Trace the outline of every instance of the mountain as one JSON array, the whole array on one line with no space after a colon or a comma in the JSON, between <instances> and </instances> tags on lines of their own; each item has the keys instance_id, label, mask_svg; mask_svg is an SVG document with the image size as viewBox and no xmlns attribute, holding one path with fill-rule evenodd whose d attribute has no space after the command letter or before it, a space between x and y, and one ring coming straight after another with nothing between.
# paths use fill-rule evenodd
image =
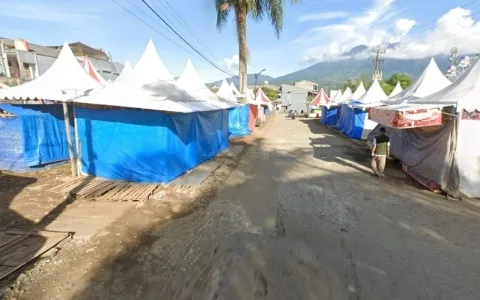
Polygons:
<instances>
[{"instance_id":1,"label":"mountain","mask_svg":"<svg viewBox=\"0 0 480 300\"><path fill-rule=\"evenodd\" d=\"M273 79L274 81L274 78L270 76L266 75L260 74L257 81L257 85L263 85L265 81L269 81L269 85ZM248 74L247 77L247 85L251 86L255 85L255 74ZM229 77L231 78L226 78L227 82L229 83L233 81L234 83L237 87L238 89L239 83L239 78L237 77ZM209 86L213 85L220 86L222 79L218 81L213 82L206 84Z\"/></svg>"},{"instance_id":2,"label":"mountain","mask_svg":"<svg viewBox=\"0 0 480 300\"><path fill-rule=\"evenodd\" d=\"M320 62L306 68L274 79L269 81L270 84L279 85L284 84L292 84L297 81L304 80L312 81L317 83L323 87L332 87L340 84L349 79L354 79L358 78L362 75L366 75L369 79L373 71L373 67L372 58L367 59L347 59L336 61ZM386 79L395 73L404 73L409 74L415 78L419 76L427 65L431 57L419 59L396 59L386 58L382 66L383 75ZM441 70L447 70L449 63L449 56L445 55L435 56L436 62Z\"/></svg>"},{"instance_id":3,"label":"mountain","mask_svg":"<svg viewBox=\"0 0 480 300\"><path fill-rule=\"evenodd\" d=\"M341 54L340 55L340 56L347 57L351 57L365 52L369 49L368 46L364 45L359 45L352 48L352 49Z\"/></svg>"}]
</instances>

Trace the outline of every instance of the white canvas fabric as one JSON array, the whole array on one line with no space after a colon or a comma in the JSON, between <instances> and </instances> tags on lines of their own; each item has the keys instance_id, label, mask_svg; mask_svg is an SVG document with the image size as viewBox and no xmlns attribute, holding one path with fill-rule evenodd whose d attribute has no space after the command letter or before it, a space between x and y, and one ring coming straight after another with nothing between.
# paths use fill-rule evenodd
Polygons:
<instances>
[{"instance_id":1,"label":"white canvas fabric","mask_svg":"<svg viewBox=\"0 0 480 300\"><path fill-rule=\"evenodd\" d=\"M233 82L233 80L230 84L230 86L235 95L240 94L239 90L238 90Z\"/></svg>"},{"instance_id":2,"label":"white canvas fabric","mask_svg":"<svg viewBox=\"0 0 480 300\"><path fill-rule=\"evenodd\" d=\"M386 102L405 101L409 101L412 99L424 97L432 94L450 85L451 83L443 74L438 67L433 57L426 68L417 80L412 84L400 93L390 98Z\"/></svg>"},{"instance_id":3,"label":"white canvas fabric","mask_svg":"<svg viewBox=\"0 0 480 300\"><path fill-rule=\"evenodd\" d=\"M235 103L237 102L237 99L234 94L231 88L226 81L227 80L222 80L221 86L220 87L216 94L219 97L227 101Z\"/></svg>"},{"instance_id":4,"label":"white canvas fabric","mask_svg":"<svg viewBox=\"0 0 480 300\"><path fill-rule=\"evenodd\" d=\"M124 65L122 72L119 75L115 80L114 82L119 82L129 78L131 75L131 71L132 73L133 69L129 61L127 60Z\"/></svg>"},{"instance_id":5,"label":"white canvas fabric","mask_svg":"<svg viewBox=\"0 0 480 300\"><path fill-rule=\"evenodd\" d=\"M379 83L378 80L374 80L372 84L368 90L363 96L358 99L354 99L352 100L356 102L356 104L366 105L379 104L384 100L388 98Z\"/></svg>"},{"instance_id":6,"label":"white canvas fabric","mask_svg":"<svg viewBox=\"0 0 480 300\"><path fill-rule=\"evenodd\" d=\"M89 56L85 56L82 66L85 71L88 74L102 85L106 85L108 84L106 80L98 73L96 69L93 65L88 57Z\"/></svg>"},{"instance_id":7,"label":"white canvas fabric","mask_svg":"<svg viewBox=\"0 0 480 300\"><path fill-rule=\"evenodd\" d=\"M339 101L334 103L339 104L341 103L350 101L352 98L352 94L353 96L352 89L351 91L350 87L347 87L342 96L339 100Z\"/></svg>"},{"instance_id":8,"label":"white canvas fabric","mask_svg":"<svg viewBox=\"0 0 480 300\"><path fill-rule=\"evenodd\" d=\"M183 72L176 82L179 87L195 94L202 96L202 98L206 100L219 101L220 99L207 87L205 85L198 75L190 59L188 59L185 68Z\"/></svg>"},{"instance_id":9,"label":"white canvas fabric","mask_svg":"<svg viewBox=\"0 0 480 300\"><path fill-rule=\"evenodd\" d=\"M137 108L184 113L200 111L216 110L229 108L234 106L233 104L217 101L210 101L203 96L193 91L188 91L180 87L175 81L163 64L151 40L147 46L145 51L141 58L130 73L126 75L120 80L113 83L100 90L93 91L81 97L77 97L71 102L80 103L124 107Z\"/></svg>"},{"instance_id":10,"label":"white canvas fabric","mask_svg":"<svg viewBox=\"0 0 480 300\"><path fill-rule=\"evenodd\" d=\"M390 94L389 97L393 97L397 95L403 91L402 86L401 88L400 82L397 82L396 86L395 87Z\"/></svg>"},{"instance_id":11,"label":"white canvas fabric","mask_svg":"<svg viewBox=\"0 0 480 300\"><path fill-rule=\"evenodd\" d=\"M64 101L77 95L83 94L85 90L100 88L101 84L86 73L75 57L67 43L65 43L62 48L58 57L49 69L39 77L31 81L21 85L5 89L0 89L0 99L21 100L27 100L44 99L49 100Z\"/></svg>"},{"instance_id":12,"label":"white canvas fabric","mask_svg":"<svg viewBox=\"0 0 480 300\"><path fill-rule=\"evenodd\" d=\"M480 65L478 60L471 68L466 71L463 75L450 85L434 93L422 98L410 100L409 103L416 104L437 104L445 106L448 105L457 105L457 111L460 111L464 109L470 112L474 110L480 110Z\"/></svg>"},{"instance_id":13,"label":"white canvas fabric","mask_svg":"<svg viewBox=\"0 0 480 300\"><path fill-rule=\"evenodd\" d=\"M247 103L250 104L257 105L261 105L261 102L257 102L256 95L255 97L254 91L248 88L247 91Z\"/></svg>"},{"instance_id":14,"label":"white canvas fabric","mask_svg":"<svg viewBox=\"0 0 480 300\"><path fill-rule=\"evenodd\" d=\"M336 94L333 100L331 101L334 103L339 103L343 96L343 94L341 90L339 90Z\"/></svg>"},{"instance_id":15,"label":"white canvas fabric","mask_svg":"<svg viewBox=\"0 0 480 300\"><path fill-rule=\"evenodd\" d=\"M362 97L366 92L363 82L361 81L359 85L353 94L350 100L356 100Z\"/></svg>"}]
</instances>

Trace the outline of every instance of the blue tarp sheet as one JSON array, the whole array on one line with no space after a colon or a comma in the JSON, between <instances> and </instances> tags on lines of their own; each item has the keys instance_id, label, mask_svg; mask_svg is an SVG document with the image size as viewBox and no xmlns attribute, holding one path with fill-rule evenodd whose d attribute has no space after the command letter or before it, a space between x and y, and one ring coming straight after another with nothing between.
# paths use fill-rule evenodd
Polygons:
<instances>
[{"instance_id":1,"label":"blue tarp sheet","mask_svg":"<svg viewBox=\"0 0 480 300\"><path fill-rule=\"evenodd\" d=\"M15 171L27 171L33 168L38 168L50 163L69 159L67 138L66 137L62 106L54 104L50 105L20 105L0 104L0 108L16 115L11 118L0 118L0 169Z\"/></svg>"},{"instance_id":2,"label":"blue tarp sheet","mask_svg":"<svg viewBox=\"0 0 480 300\"><path fill-rule=\"evenodd\" d=\"M367 112L360 109L351 108L347 105L341 105L341 112L337 127L339 130L350 138L361 139L365 124L365 120L367 116Z\"/></svg>"},{"instance_id":3,"label":"blue tarp sheet","mask_svg":"<svg viewBox=\"0 0 480 300\"><path fill-rule=\"evenodd\" d=\"M229 134L233 137L245 136L250 134L249 125L249 105L241 105L243 106L234 107L229 109L228 116Z\"/></svg>"},{"instance_id":4,"label":"blue tarp sheet","mask_svg":"<svg viewBox=\"0 0 480 300\"><path fill-rule=\"evenodd\" d=\"M322 120L321 120L323 125L331 126L335 126L337 122L337 114L338 108L336 107L332 107L328 108L324 106L322 106Z\"/></svg>"},{"instance_id":5,"label":"blue tarp sheet","mask_svg":"<svg viewBox=\"0 0 480 300\"><path fill-rule=\"evenodd\" d=\"M119 109L109 110L101 110L77 108L77 119L82 151L81 156L82 169L85 173L104 178L137 182L168 182L203 162L212 158L218 153L228 148L228 110L183 114L177 113L169 114L161 112Z\"/></svg>"}]
</instances>

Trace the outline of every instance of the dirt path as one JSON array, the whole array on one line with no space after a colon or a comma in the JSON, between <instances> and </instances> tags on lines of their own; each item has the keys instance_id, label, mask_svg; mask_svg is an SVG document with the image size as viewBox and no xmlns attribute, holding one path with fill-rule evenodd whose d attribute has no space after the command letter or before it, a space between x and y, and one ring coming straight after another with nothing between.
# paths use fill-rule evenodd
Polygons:
<instances>
[{"instance_id":1,"label":"dirt path","mask_svg":"<svg viewBox=\"0 0 480 300\"><path fill-rule=\"evenodd\" d=\"M265 131L263 137L251 146L216 197L205 206L194 205L186 199L184 207L170 207L166 210L164 201L152 201L133 211L111 226L108 235L95 238L92 243L76 250L77 257L55 257L42 275L20 281L6 296L17 299L318 299L477 299L480 294L479 276L480 262L480 209L461 202L451 202L413 185L393 163L388 167L386 180L370 176L368 168L368 153L312 120L288 120L279 115Z\"/></svg>"}]
</instances>

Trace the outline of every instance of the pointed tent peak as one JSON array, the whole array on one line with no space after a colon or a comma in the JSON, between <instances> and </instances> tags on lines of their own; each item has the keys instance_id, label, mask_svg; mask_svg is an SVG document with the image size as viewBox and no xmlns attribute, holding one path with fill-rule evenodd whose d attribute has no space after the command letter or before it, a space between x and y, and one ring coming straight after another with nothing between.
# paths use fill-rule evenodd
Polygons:
<instances>
[{"instance_id":1,"label":"pointed tent peak","mask_svg":"<svg viewBox=\"0 0 480 300\"><path fill-rule=\"evenodd\" d=\"M232 90L234 93L234 94L238 94L240 93L236 86L235 85L233 81L231 81L230 86Z\"/></svg>"},{"instance_id":2,"label":"pointed tent peak","mask_svg":"<svg viewBox=\"0 0 480 300\"><path fill-rule=\"evenodd\" d=\"M129 79L133 70L133 69L129 61L127 60L124 65L122 70L118 77L116 78L114 82L118 82L126 80L128 80L128 77Z\"/></svg>"},{"instance_id":3,"label":"pointed tent peak","mask_svg":"<svg viewBox=\"0 0 480 300\"><path fill-rule=\"evenodd\" d=\"M392 97L397 95L403 91L402 87L401 86L399 81L398 81L395 87L390 94L389 97Z\"/></svg>"},{"instance_id":4,"label":"pointed tent peak","mask_svg":"<svg viewBox=\"0 0 480 300\"><path fill-rule=\"evenodd\" d=\"M375 103L380 102L388 98L383 89L379 83L379 82L376 78L366 93L356 101L366 104L371 103Z\"/></svg>"},{"instance_id":5,"label":"pointed tent peak","mask_svg":"<svg viewBox=\"0 0 480 300\"><path fill-rule=\"evenodd\" d=\"M223 79L219 89L216 95L221 98L225 100L233 102L237 102L237 100L230 87L225 79Z\"/></svg>"},{"instance_id":6,"label":"pointed tent peak","mask_svg":"<svg viewBox=\"0 0 480 300\"><path fill-rule=\"evenodd\" d=\"M108 83L98 72L93 64L87 55L86 55L83 62L82 66L83 68L90 76L101 84L103 85L107 85Z\"/></svg>"},{"instance_id":7,"label":"pointed tent peak","mask_svg":"<svg viewBox=\"0 0 480 300\"><path fill-rule=\"evenodd\" d=\"M360 81L360 83L358 87L357 87L355 91L352 95L351 99L356 100L362 97L366 92L366 90L362 81Z\"/></svg>"},{"instance_id":8,"label":"pointed tent peak","mask_svg":"<svg viewBox=\"0 0 480 300\"><path fill-rule=\"evenodd\" d=\"M316 106L330 103L330 99L323 88L322 87L316 97L312 100L311 104Z\"/></svg>"},{"instance_id":9,"label":"pointed tent peak","mask_svg":"<svg viewBox=\"0 0 480 300\"><path fill-rule=\"evenodd\" d=\"M336 103L340 101L340 100L343 96L343 94L341 90L339 90L335 96L335 98L333 100L334 103Z\"/></svg>"},{"instance_id":10,"label":"pointed tent peak","mask_svg":"<svg viewBox=\"0 0 480 300\"><path fill-rule=\"evenodd\" d=\"M351 89L349 88L351 87L347 87L344 92L341 98L335 103L340 103L348 101L352 100L351 99L353 94Z\"/></svg>"},{"instance_id":11,"label":"pointed tent peak","mask_svg":"<svg viewBox=\"0 0 480 300\"><path fill-rule=\"evenodd\" d=\"M450 85L451 83L444 75L441 71L433 58L431 58L428 64L418 79L407 88L400 93L395 96L393 96L387 101L393 101L406 100L406 98L413 97L417 98L420 97L424 97L434 93Z\"/></svg>"},{"instance_id":12,"label":"pointed tent peak","mask_svg":"<svg viewBox=\"0 0 480 300\"><path fill-rule=\"evenodd\" d=\"M154 44L152 40L150 39L147 45L143 54L133 69L132 75L130 80L138 85L143 85L151 83L157 81L174 81L173 77L166 68L158 53Z\"/></svg>"},{"instance_id":13,"label":"pointed tent peak","mask_svg":"<svg viewBox=\"0 0 480 300\"><path fill-rule=\"evenodd\" d=\"M257 92L256 99L258 102L265 103L271 103L271 100L266 96L261 87L259 87Z\"/></svg>"}]
</instances>

